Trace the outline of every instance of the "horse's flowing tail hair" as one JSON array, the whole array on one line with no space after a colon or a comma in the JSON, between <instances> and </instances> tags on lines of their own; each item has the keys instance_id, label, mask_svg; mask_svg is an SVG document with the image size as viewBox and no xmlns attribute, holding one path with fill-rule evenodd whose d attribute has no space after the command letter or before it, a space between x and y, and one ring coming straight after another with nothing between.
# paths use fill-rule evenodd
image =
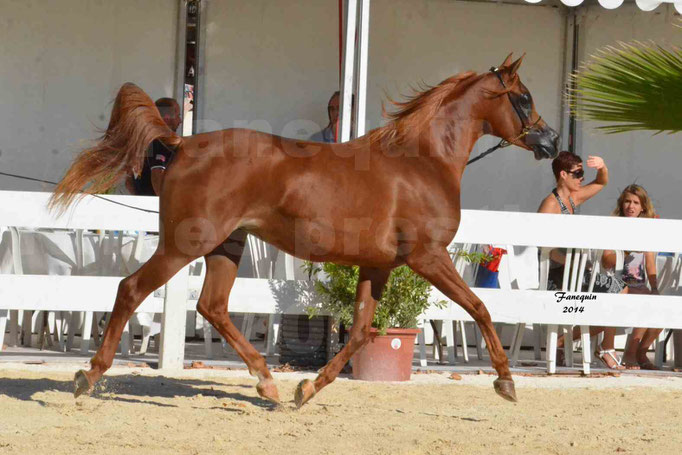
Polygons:
<instances>
[{"instance_id":1,"label":"horse's flowing tail hair","mask_svg":"<svg viewBox=\"0 0 682 455\"><path fill-rule=\"evenodd\" d=\"M96 194L105 191L117 183L127 174L140 175L148 147L156 139L171 147L181 146L183 140L166 125L153 101L145 92L133 83L125 83L119 90L112 109L109 125L103 135L94 146L83 150L76 158L56 188L49 203L50 209L65 210L79 194Z\"/></svg>"}]
</instances>

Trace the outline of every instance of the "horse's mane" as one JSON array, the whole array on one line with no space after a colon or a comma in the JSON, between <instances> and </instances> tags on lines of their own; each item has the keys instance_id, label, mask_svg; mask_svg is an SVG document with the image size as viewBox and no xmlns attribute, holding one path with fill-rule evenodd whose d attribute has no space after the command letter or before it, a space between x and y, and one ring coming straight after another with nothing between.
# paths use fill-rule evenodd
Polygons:
<instances>
[{"instance_id":1,"label":"horse's mane","mask_svg":"<svg viewBox=\"0 0 682 455\"><path fill-rule=\"evenodd\" d=\"M385 125L369 132L369 139L371 143L380 142L384 145L398 144L420 131L422 127L434 117L446 98L461 87L462 82L478 76L476 72L466 71L451 77L434 86L422 84L404 101L400 102L388 98L389 102L398 108L395 112L387 113L382 104L382 115L390 121Z\"/></svg>"}]
</instances>

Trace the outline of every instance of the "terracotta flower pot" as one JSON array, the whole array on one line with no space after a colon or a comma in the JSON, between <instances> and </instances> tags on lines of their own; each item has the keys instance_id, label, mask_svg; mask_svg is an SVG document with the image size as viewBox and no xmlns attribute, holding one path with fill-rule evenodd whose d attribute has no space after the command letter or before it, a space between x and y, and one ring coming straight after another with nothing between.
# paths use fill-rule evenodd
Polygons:
<instances>
[{"instance_id":1,"label":"terracotta flower pot","mask_svg":"<svg viewBox=\"0 0 682 455\"><path fill-rule=\"evenodd\" d=\"M387 329L387 335L379 335L377 329L371 328L370 341L353 356L353 378L370 381L409 381L411 373L415 339L420 329L403 329L399 328Z\"/></svg>"}]
</instances>

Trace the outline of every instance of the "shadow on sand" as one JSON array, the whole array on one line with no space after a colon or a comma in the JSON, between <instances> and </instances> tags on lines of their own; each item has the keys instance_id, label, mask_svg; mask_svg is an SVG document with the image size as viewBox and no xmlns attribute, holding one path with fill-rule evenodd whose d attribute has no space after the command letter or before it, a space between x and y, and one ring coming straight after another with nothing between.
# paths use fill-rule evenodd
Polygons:
<instances>
[{"instance_id":1,"label":"shadow on sand","mask_svg":"<svg viewBox=\"0 0 682 455\"><path fill-rule=\"evenodd\" d=\"M105 377L96 385L89 398L92 399L130 403L142 403L164 407L176 407L172 404L153 401L154 398L194 397L198 395L214 397L221 399L247 402L255 406L265 409L273 409L275 405L257 396L250 396L237 392L227 391L233 389L251 389L255 392L255 385L227 385L211 381L192 379L181 379L156 376L122 375ZM71 380L0 378L0 394L23 401L32 401L46 406L44 401L35 397L36 393L54 391L72 394L74 390L74 384Z\"/></svg>"}]
</instances>

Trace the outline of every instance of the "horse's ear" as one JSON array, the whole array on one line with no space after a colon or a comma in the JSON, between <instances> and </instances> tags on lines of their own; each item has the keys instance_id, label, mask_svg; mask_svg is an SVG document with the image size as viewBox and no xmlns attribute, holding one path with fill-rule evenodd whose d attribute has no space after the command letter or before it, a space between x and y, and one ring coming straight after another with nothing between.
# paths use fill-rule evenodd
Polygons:
<instances>
[{"instance_id":1,"label":"horse's ear","mask_svg":"<svg viewBox=\"0 0 682 455\"><path fill-rule=\"evenodd\" d=\"M524 57L525 57L525 52L520 58L511 64L510 69L510 75L515 75L520 67Z\"/></svg>"},{"instance_id":2,"label":"horse's ear","mask_svg":"<svg viewBox=\"0 0 682 455\"><path fill-rule=\"evenodd\" d=\"M499 68L503 68L506 67L511 64L512 60L513 53L510 53L506 58L503 63L499 66Z\"/></svg>"}]
</instances>

